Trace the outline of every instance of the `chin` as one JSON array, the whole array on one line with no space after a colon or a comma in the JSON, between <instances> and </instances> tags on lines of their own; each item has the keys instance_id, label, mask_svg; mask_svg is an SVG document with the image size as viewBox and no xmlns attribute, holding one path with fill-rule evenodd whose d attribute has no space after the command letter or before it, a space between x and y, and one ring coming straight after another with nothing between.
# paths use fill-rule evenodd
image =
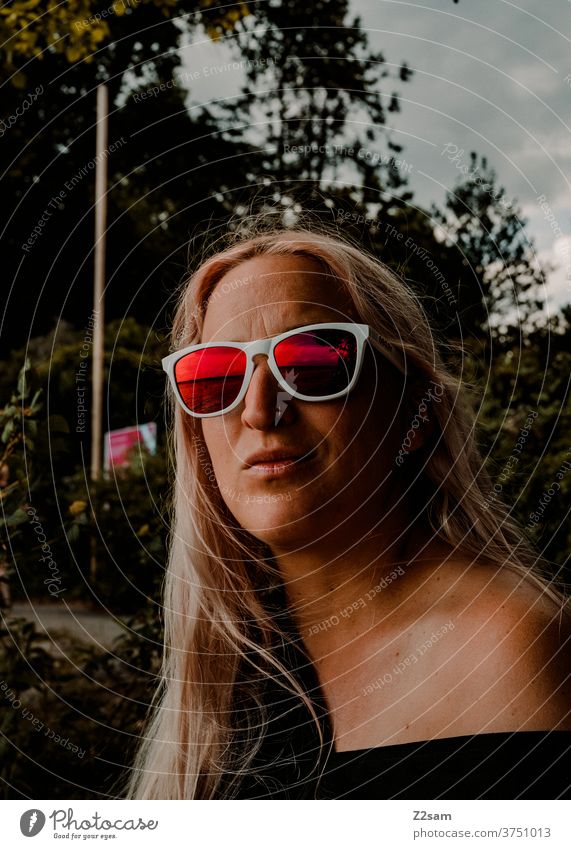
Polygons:
<instances>
[{"instance_id":1,"label":"chin","mask_svg":"<svg viewBox=\"0 0 571 849\"><path fill-rule=\"evenodd\" d=\"M308 510L300 515L295 515L291 510L267 509L247 515L247 520L244 516L239 523L255 537L270 547L291 551L312 543L316 538L321 536L324 531Z\"/></svg>"},{"instance_id":2,"label":"chin","mask_svg":"<svg viewBox=\"0 0 571 849\"><path fill-rule=\"evenodd\" d=\"M291 528L292 516L290 511L286 511L282 509L273 509L265 504L265 508L253 510L246 515L242 515L239 519L241 525L256 537L265 542L269 542L272 539L284 539L291 535Z\"/></svg>"}]
</instances>

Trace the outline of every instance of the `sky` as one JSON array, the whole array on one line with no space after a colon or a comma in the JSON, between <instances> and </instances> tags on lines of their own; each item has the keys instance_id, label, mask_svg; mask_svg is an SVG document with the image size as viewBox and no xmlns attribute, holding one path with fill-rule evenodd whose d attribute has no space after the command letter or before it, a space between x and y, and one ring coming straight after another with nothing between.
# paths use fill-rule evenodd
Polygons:
<instances>
[{"instance_id":1,"label":"sky","mask_svg":"<svg viewBox=\"0 0 571 849\"><path fill-rule=\"evenodd\" d=\"M538 257L559 266L548 278L545 294L551 311L571 300L571 0L516 0L459 0L428 0L405 2L398 0L352 0L351 12L360 16L372 49L382 52L388 67L397 70L404 60L415 73L408 83L398 83L402 111L388 115L392 138L404 147L400 157L406 161L410 187L418 203L428 209L433 201L441 207L447 190L452 189L470 163L470 150L486 156L510 198L517 202L527 220L526 235L534 241ZM184 68L197 70L190 85L192 103L207 102L232 97L238 93L242 74L231 65L235 57L223 42L213 43L196 35L184 51Z\"/></svg>"}]
</instances>

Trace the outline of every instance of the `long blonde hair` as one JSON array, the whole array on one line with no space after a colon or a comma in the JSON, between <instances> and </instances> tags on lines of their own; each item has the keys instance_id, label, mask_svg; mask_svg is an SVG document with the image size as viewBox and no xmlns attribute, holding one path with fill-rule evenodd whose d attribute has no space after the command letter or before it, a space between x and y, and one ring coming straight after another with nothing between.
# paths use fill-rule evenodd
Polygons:
<instances>
[{"instance_id":1,"label":"long blonde hair","mask_svg":"<svg viewBox=\"0 0 571 849\"><path fill-rule=\"evenodd\" d=\"M175 465L172 530L164 597L165 646L161 685L155 699L152 716L133 769L128 794L131 798L186 799L232 798L247 772L264 738L264 710L258 686L268 676L276 676L284 689L297 696L314 718L323 746L323 738L311 699L274 649L287 638L267 602L266 588L279 585L279 575L269 549L238 525L225 503L215 481L197 421L184 413L168 392L173 422L170 447ZM369 324L404 356L407 373L441 388L440 402L432 407L437 429L418 463L402 466L413 470L426 502L426 516L435 535L475 562L483 561L516 571L564 607L565 601L504 504L497 498L491 510L485 500L493 487L475 442L474 415L463 396L459 381L445 369L420 302L404 282L382 262L338 235L314 228L278 228L244 237L204 261L183 287L172 328L172 350L200 341L204 315L213 288L226 272L256 255L302 256L314 259L346 288L363 323ZM241 700L260 709L245 713L238 734L231 707Z\"/></svg>"}]
</instances>

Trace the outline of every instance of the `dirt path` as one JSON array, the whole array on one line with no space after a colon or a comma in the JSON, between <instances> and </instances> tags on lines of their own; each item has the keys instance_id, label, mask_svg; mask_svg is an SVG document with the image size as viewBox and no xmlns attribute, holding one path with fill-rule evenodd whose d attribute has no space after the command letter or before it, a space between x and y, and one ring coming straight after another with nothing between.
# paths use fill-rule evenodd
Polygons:
<instances>
[{"instance_id":1,"label":"dirt path","mask_svg":"<svg viewBox=\"0 0 571 849\"><path fill-rule=\"evenodd\" d=\"M53 605L32 605L26 602L18 602L12 606L9 615L13 617L23 617L35 623L39 630L43 630L54 644L58 645L58 635L64 632L66 636L88 644L99 646L103 650L109 648L115 638L121 634L124 630L113 617L108 614L79 609L69 608L61 604Z\"/></svg>"}]
</instances>

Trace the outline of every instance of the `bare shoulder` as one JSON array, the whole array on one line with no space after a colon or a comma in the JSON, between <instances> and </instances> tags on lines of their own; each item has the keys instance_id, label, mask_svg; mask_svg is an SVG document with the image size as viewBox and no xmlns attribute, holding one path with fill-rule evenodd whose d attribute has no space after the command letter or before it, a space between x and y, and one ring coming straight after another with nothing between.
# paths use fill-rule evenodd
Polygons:
<instances>
[{"instance_id":1,"label":"bare shoulder","mask_svg":"<svg viewBox=\"0 0 571 849\"><path fill-rule=\"evenodd\" d=\"M452 677L461 673L464 683L462 694L468 726L478 715L488 726L488 730L544 730L548 728L571 729L571 616L566 608L529 579L510 568L499 569L476 565L457 572L454 580L447 581L442 603L448 617L454 622L456 651L448 670Z\"/></svg>"},{"instance_id":2,"label":"bare shoulder","mask_svg":"<svg viewBox=\"0 0 571 849\"><path fill-rule=\"evenodd\" d=\"M546 635L541 644L559 634L557 641L571 635L571 607L555 598L541 586L528 577L508 567L498 568L485 565L475 565L463 570L453 584L448 585L448 597L446 602L454 607L458 626L470 631L477 627L478 631L485 629L497 636L507 637L514 634L507 642L511 644L523 641L527 647L532 634L539 639L541 634Z\"/></svg>"}]
</instances>

